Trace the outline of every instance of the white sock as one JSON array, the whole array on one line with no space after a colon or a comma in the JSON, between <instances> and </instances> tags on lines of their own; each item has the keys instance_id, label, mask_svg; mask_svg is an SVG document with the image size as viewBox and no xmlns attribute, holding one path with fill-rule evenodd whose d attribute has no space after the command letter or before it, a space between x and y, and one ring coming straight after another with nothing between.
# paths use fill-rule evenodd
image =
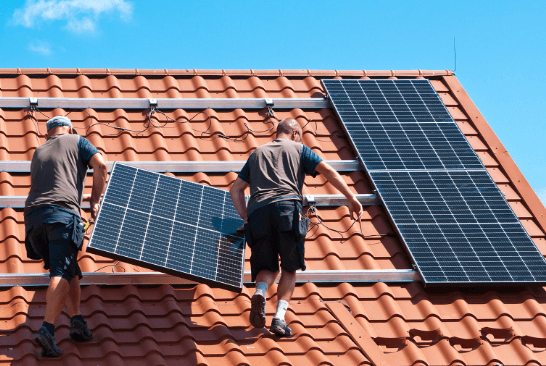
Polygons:
<instances>
[{"instance_id":1,"label":"white sock","mask_svg":"<svg viewBox=\"0 0 546 366\"><path fill-rule=\"evenodd\" d=\"M258 294L264 296L262 297L266 297L266 294L268 287L264 282L259 282L258 284L257 282L255 294Z\"/></svg>"},{"instance_id":2,"label":"white sock","mask_svg":"<svg viewBox=\"0 0 546 366\"><path fill-rule=\"evenodd\" d=\"M288 308L289 304L289 302L284 300L279 300L277 304L277 308L274 317L279 319L284 320L285 314Z\"/></svg>"}]
</instances>

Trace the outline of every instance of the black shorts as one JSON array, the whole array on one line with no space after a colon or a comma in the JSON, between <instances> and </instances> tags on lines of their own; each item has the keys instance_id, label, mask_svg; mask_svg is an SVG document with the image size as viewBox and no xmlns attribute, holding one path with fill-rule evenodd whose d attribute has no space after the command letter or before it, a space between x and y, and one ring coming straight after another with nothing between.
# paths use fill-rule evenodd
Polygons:
<instances>
[{"instance_id":1,"label":"black shorts","mask_svg":"<svg viewBox=\"0 0 546 366\"><path fill-rule=\"evenodd\" d=\"M306 270L304 258L305 252L304 244L305 238L298 241L297 237L296 230L302 210L301 202L293 200L274 202L258 208L252 212L248 220L251 237L250 243L251 253L250 261L251 265L252 281L255 281L257 274L264 269L276 273L279 269L279 255L280 257L280 266L283 270L292 271L299 269Z\"/></svg>"},{"instance_id":2,"label":"black shorts","mask_svg":"<svg viewBox=\"0 0 546 366\"><path fill-rule=\"evenodd\" d=\"M48 207L44 209L36 209L25 216L25 244L27 248L27 256L32 259L43 259L45 269L49 269L50 273L50 277L61 277L65 279L69 282L76 276L82 279L82 273L77 261L78 249L77 245L72 241L74 219L72 215L57 209Z\"/></svg>"}]
</instances>

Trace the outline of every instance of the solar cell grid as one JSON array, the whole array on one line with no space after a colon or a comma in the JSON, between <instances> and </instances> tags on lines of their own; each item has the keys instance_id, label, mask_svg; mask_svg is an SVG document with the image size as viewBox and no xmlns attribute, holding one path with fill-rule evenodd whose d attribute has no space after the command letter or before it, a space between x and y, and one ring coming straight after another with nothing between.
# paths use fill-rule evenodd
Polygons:
<instances>
[{"instance_id":1,"label":"solar cell grid","mask_svg":"<svg viewBox=\"0 0 546 366\"><path fill-rule=\"evenodd\" d=\"M358 152L362 161L368 170L387 169L483 169L483 165L474 151L427 80L323 80L333 105L344 124L349 136Z\"/></svg>"},{"instance_id":2,"label":"solar cell grid","mask_svg":"<svg viewBox=\"0 0 546 366\"><path fill-rule=\"evenodd\" d=\"M392 219L424 279L426 284L465 283L546 283L546 262L520 222L428 80L322 80L333 106L342 121L352 143L378 191Z\"/></svg>"},{"instance_id":3,"label":"solar cell grid","mask_svg":"<svg viewBox=\"0 0 546 366\"><path fill-rule=\"evenodd\" d=\"M425 281L431 283L484 283L501 282L505 283L546 282L546 262L495 184L486 171L372 171L370 174L381 198L415 261L418 265Z\"/></svg>"},{"instance_id":4,"label":"solar cell grid","mask_svg":"<svg viewBox=\"0 0 546 366\"><path fill-rule=\"evenodd\" d=\"M148 268L212 284L233 290L241 290L242 284L244 253L244 236L236 230L242 225L242 221L233 206L228 192L223 190L115 163L113 168L88 248L90 252L122 260Z\"/></svg>"}]
</instances>

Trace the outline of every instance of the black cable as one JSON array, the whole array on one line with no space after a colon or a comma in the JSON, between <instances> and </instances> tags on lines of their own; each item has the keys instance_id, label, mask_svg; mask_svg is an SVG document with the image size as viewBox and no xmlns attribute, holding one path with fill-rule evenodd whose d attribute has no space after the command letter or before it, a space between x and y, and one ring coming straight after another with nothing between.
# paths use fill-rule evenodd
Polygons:
<instances>
[{"instance_id":1,"label":"black cable","mask_svg":"<svg viewBox=\"0 0 546 366\"><path fill-rule=\"evenodd\" d=\"M244 126L248 130L237 136L232 137L222 134L218 135L218 136L223 138L232 140L235 142L241 142L245 141L250 133L265 133L270 131L275 128L275 123L270 119L273 118L279 122L281 122L279 120L274 113L274 112L271 107L268 107L268 113L267 117L269 120L268 122L264 121L263 123L266 124L271 123L272 127L262 131L256 131L250 128L248 124L245 121ZM244 135L244 138L239 138Z\"/></svg>"},{"instance_id":2,"label":"black cable","mask_svg":"<svg viewBox=\"0 0 546 366\"><path fill-rule=\"evenodd\" d=\"M31 116L34 120L36 124L39 137L44 137L46 136L42 134L40 130L39 123L39 121L33 112L37 112L41 114L47 118L48 120L52 118L46 115L46 114L39 110L37 106L33 105L31 105L30 108L30 114Z\"/></svg>"},{"instance_id":3,"label":"black cable","mask_svg":"<svg viewBox=\"0 0 546 366\"><path fill-rule=\"evenodd\" d=\"M320 225L331 231L335 232L340 235L342 240L340 244L344 244L345 242L343 234L348 232L356 223L358 220L359 224L359 229L361 236L365 239L375 238L379 237L379 238L387 236L395 236L391 234L384 234L364 235L361 224L359 220L361 218L362 212L359 218L353 219L352 223L347 230L342 231L332 228L326 225L320 216L318 210L315 206L311 205L308 210L305 216L310 219L310 213L314 214L318 221L314 222L310 220L310 223L312 226L309 231L316 229L311 235L309 239L312 239L313 235L315 235Z\"/></svg>"},{"instance_id":4,"label":"black cable","mask_svg":"<svg viewBox=\"0 0 546 366\"><path fill-rule=\"evenodd\" d=\"M185 121L179 121L178 118L174 119L163 112L161 110L154 108L149 115L149 119L153 126L157 128L164 128L167 124L169 119L170 120L179 123L188 123L194 120L198 115L203 114L207 116L207 120L205 121L209 121L209 125L206 130L202 131L196 129L190 126L191 129L197 132L199 132L201 137L205 134L210 135L214 135L219 133L215 133L207 132L211 129L212 125L212 120L210 116L204 111L199 112L194 115L194 116L190 118ZM165 116L166 120L166 121L163 126L157 126L151 122L151 115L156 112L157 112Z\"/></svg>"},{"instance_id":5,"label":"black cable","mask_svg":"<svg viewBox=\"0 0 546 366\"><path fill-rule=\"evenodd\" d=\"M110 125L110 122L107 123L103 122L96 122L92 124L87 128L86 133L86 137L89 133L89 130L93 127L97 125L103 125L107 127L115 129L121 132L117 134L124 132L132 132L138 134L144 133L152 126L159 129L166 128L169 121L180 123L189 123L199 115L204 113L207 117L208 122L209 120L209 125L206 130L202 131L196 129L190 126L191 129L197 132L199 132L201 137L205 134L212 135L219 134L217 133L212 133L208 132L212 125L211 117L207 113L203 111L197 113L186 121L180 121L169 116L162 111L156 108L151 108L147 115L147 119L144 123L144 129L140 130L135 130L123 127L115 126ZM152 121L152 117L155 112L162 114L166 118L165 122L161 125L157 125Z\"/></svg>"},{"instance_id":6,"label":"black cable","mask_svg":"<svg viewBox=\"0 0 546 366\"><path fill-rule=\"evenodd\" d=\"M116 266L121 268L122 270L123 268L123 272L126 272L125 268L121 265L119 265L120 261L117 261L115 264L111 265L106 265L94 271L93 273L97 272L103 269L108 267L112 267L112 273L116 273L114 271L114 269Z\"/></svg>"}]
</instances>

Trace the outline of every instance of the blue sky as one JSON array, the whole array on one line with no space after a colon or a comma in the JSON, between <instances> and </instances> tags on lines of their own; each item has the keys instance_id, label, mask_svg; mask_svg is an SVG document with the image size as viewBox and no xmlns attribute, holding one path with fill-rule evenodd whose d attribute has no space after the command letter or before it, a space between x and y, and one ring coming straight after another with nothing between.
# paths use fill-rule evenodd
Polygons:
<instances>
[{"instance_id":1,"label":"blue sky","mask_svg":"<svg viewBox=\"0 0 546 366\"><path fill-rule=\"evenodd\" d=\"M546 78L543 68L546 62L546 1L325 1L300 2L288 1L210 1L52 0L12 1L2 0L0 46L0 67L42 68L47 67L160 68L233 69L435 69L454 69L453 37L457 39L457 62L456 75L542 200L546 202L545 86Z\"/></svg>"}]
</instances>

